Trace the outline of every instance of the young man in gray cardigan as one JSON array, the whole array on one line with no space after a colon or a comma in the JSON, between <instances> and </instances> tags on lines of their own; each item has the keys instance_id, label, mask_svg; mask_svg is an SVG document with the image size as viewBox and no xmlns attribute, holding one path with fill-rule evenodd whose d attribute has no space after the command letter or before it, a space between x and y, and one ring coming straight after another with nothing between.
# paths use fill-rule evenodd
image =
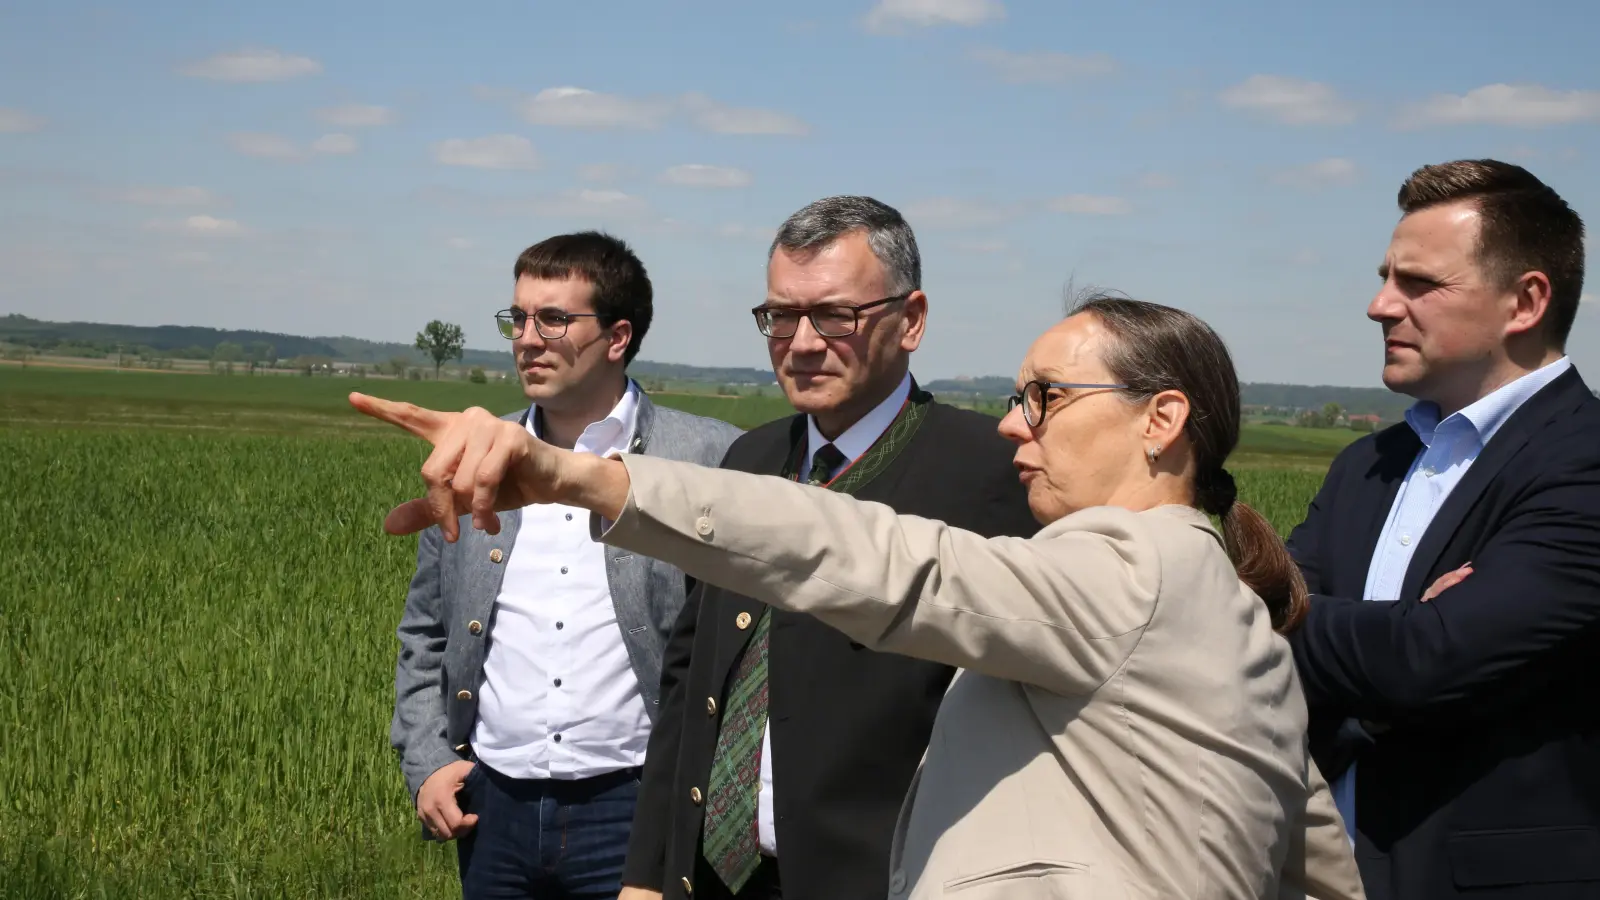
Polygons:
<instances>
[{"instance_id":1,"label":"young man in gray cardigan","mask_svg":"<svg viewBox=\"0 0 1600 900\"><path fill-rule=\"evenodd\" d=\"M648 735L657 715L663 647L689 587L682 571L651 559L612 550L590 539L587 514L557 505L536 505L502 514L499 535L463 526L458 542L446 543L436 527L423 533L402 619L391 736L426 836L456 841L464 897L617 897ZM511 343L529 408L507 415L550 444L600 455L616 450L716 466L740 431L730 424L655 406L626 374L652 319L652 288L644 267L624 242L600 232L553 236L525 250L514 264L514 304L497 315L500 331Z\"/></svg>"}]
</instances>

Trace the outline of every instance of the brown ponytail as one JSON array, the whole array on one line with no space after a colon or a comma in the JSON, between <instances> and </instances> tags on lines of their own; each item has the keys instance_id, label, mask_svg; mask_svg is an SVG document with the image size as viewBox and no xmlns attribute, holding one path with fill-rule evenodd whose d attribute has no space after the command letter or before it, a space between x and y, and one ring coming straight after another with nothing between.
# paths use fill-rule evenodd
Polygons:
<instances>
[{"instance_id":1,"label":"brown ponytail","mask_svg":"<svg viewBox=\"0 0 1600 900\"><path fill-rule=\"evenodd\" d=\"M1096 294L1079 303L1072 312L1092 312L1116 337L1102 353L1103 361L1117 380L1127 385L1123 392L1139 402L1166 390L1179 390L1188 398L1191 409L1183 430L1194 452L1194 505L1221 520L1223 543L1241 581L1263 600L1275 630L1285 634L1298 626L1307 611L1307 590L1302 574L1272 525L1254 509L1237 499L1236 483L1223 464L1238 442L1240 423L1239 389L1231 357L1219 336L1203 321L1184 311L1148 302Z\"/></svg>"}]
</instances>

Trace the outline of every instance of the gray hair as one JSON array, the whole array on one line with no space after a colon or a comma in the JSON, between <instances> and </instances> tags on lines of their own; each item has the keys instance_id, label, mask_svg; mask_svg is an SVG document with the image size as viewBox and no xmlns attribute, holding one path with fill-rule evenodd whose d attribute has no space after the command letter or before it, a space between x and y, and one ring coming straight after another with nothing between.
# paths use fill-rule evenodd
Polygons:
<instances>
[{"instance_id":1,"label":"gray hair","mask_svg":"<svg viewBox=\"0 0 1600 900\"><path fill-rule=\"evenodd\" d=\"M768 260L780 247L789 252L822 249L847 233L865 229L869 247L884 269L888 292L898 295L921 289L921 266L919 250L911 227L897 210L873 198L861 196L835 196L814 201L790 216L780 227L769 249Z\"/></svg>"}]
</instances>

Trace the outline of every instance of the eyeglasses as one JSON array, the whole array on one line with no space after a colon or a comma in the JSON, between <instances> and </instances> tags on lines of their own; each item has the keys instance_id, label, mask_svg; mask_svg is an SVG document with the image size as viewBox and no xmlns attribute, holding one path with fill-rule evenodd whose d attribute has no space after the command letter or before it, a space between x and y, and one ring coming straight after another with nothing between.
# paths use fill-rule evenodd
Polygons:
<instances>
[{"instance_id":1,"label":"eyeglasses","mask_svg":"<svg viewBox=\"0 0 1600 900\"><path fill-rule=\"evenodd\" d=\"M555 340L564 336L572 319L585 317L602 318L598 313L571 313L553 308L541 308L533 316L537 333L546 340ZM529 314L520 308L511 308L495 314L499 331L504 338L514 340L522 336Z\"/></svg>"},{"instance_id":2,"label":"eyeglasses","mask_svg":"<svg viewBox=\"0 0 1600 900\"><path fill-rule=\"evenodd\" d=\"M1128 385L1120 384L1066 383L1060 382L1034 381L1024 384L1021 390L1008 399L1007 412L1021 405L1024 418L1030 427L1038 427L1043 421L1046 391L1053 388L1110 389L1127 389Z\"/></svg>"},{"instance_id":3,"label":"eyeglasses","mask_svg":"<svg viewBox=\"0 0 1600 900\"><path fill-rule=\"evenodd\" d=\"M808 318L818 334L823 337L843 337L854 333L858 326L861 312L884 304L906 299L911 295L907 293L859 305L824 304L806 308L798 308L764 305L751 309L762 335L771 338L785 339L795 336L800 318Z\"/></svg>"}]
</instances>

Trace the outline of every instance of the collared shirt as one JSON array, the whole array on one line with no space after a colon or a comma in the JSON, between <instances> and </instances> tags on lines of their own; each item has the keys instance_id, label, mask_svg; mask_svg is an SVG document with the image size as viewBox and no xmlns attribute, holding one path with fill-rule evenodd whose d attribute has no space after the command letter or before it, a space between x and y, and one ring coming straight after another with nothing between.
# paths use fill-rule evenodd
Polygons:
<instances>
[{"instance_id":1,"label":"collared shirt","mask_svg":"<svg viewBox=\"0 0 1600 900\"><path fill-rule=\"evenodd\" d=\"M1427 400L1416 403L1406 413L1406 421L1424 445L1398 490L1371 558L1363 599L1367 601L1396 601L1417 545L1439 509L1497 431L1523 403L1571 367L1569 359L1565 356L1510 382L1441 421L1439 405ZM1355 765L1350 766L1331 788L1352 840L1355 827Z\"/></svg>"},{"instance_id":2,"label":"collared shirt","mask_svg":"<svg viewBox=\"0 0 1600 900\"><path fill-rule=\"evenodd\" d=\"M911 377L908 371L892 394L831 442L843 455L845 459L853 462L866 453L899 414L910 393ZM777 856L773 796L771 731L769 722L764 731L760 770L760 784L758 798L758 841L762 854ZM808 441L797 476L802 482L809 476L812 455L828 441L820 432L814 417L808 417Z\"/></svg>"},{"instance_id":3,"label":"collared shirt","mask_svg":"<svg viewBox=\"0 0 1600 900\"><path fill-rule=\"evenodd\" d=\"M485 661L476 722L471 740L477 757L496 770L516 778L574 780L643 764L650 728L647 710L618 625L609 588L604 546L592 540L587 511L557 504L536 504L524 507L493 614L493 631ZM573 450L599 455L626 450L636 430L639 388L631 379L623 396L607 417L586 427ZM530 408L527 428L536 435L537 406Z\"/></svg>"}]
</instances>

